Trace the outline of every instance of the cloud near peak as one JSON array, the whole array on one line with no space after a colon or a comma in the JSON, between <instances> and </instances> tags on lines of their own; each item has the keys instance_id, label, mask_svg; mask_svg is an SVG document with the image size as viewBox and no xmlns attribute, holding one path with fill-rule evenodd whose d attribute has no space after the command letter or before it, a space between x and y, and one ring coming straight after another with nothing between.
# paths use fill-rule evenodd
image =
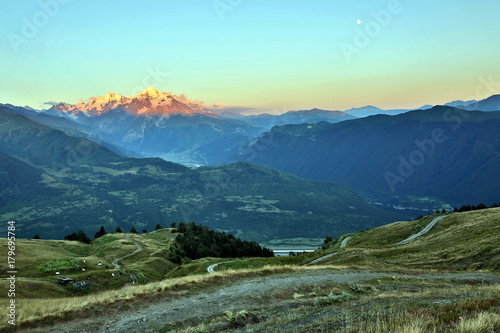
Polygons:
<instances>
[{"instance_id":1,"label":"cloud near peak","mask_svg":"<svg viewBox=\"0 0 500 333\"><path fill-rule=\"evenodd\" d=\"M50 101L46 101L48 102L44 102L43 105L49 105L51 106L63 104L64 105L69 105L68 103L62 102Z\"/></svg>"},{"instance_id":2,"label":"cloud near peak","mask_svg":"<svg viewBox=\"0 0 500 333\"><path fill-rule=\"evenodd\" d=\"M237 112L239 113L247 111L253 110L254 108L244 106L234 105L225 105L218 103L213 103L215 104L204 105L206 106L204 107L213 112L219 113L228 112Z\"/></svg>"}]
</instances>

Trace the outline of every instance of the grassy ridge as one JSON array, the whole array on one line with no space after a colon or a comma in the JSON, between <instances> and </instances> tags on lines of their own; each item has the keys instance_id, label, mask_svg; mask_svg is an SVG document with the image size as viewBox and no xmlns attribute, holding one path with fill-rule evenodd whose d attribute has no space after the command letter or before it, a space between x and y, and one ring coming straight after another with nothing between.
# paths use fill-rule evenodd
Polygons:
<instances>
[{"instance_id":1,"label":"grassy ridge","mask_svg":"<svg viewBox=\"0 0 500 333\"><path fill-rule=\"evenodd\" d=\"M60 297L89 294L106 290L120 288L133 281L128 273L132 272L139 278L139 282L157 281L163 278L165 274L177 266L167 259L169 250L174 238L171 229L163 229L144 235L131 235L130 237L141 244L143 251L132 257L127 258L119 263L121 266L119 270L114 270L113 260L131 253L137 249L135 245L125 238L125 234L119 233L107 234L97 239L90 244L72 241L64 241L27 239L17 239L16 244L16 268L18 272L19 293L21 297L37 298ZM84 291L76 291L69 287L62 287L57 285L58 276L67 276L76 281L85 280L91 282L91 287ZM8 271L7 262L1 262L0 267L0 276L5 277ZM0 239L0 248L7 252L7 239ZM0 286L7 286L7 281L1 278ZM54 273L59 271L60 275Z\"/></svg>"},{"instance_id":2,"label":"grassy ridge","mask_svg":"<svg viewBox=\"0 0 500 333\"><path fill-rule=\"evenodd\" d=\"M373 267L402 267L461 270L483 270L500 271L500 265L500 208L491 208L484 210L450 214L443 219L426 235L406 244L397 246L392 245L424 228L436 215L427 217L418 221L396 223L355 234L347 244L347 248L325 262L331 263L365 265Z\"/></svg>"}]
</instances>

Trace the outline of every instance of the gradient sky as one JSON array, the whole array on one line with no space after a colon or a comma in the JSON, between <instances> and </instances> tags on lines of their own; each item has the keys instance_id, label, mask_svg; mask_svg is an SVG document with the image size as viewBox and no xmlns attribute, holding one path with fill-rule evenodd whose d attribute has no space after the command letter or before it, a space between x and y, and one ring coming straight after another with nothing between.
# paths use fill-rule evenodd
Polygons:
<instances>
[{"instance_id":1,"label":"gradient sky","mask_svg":"<svg viewBox=\"0 0 500 333\"><path fill-rule=\"evenodd\" d=\"M440 104L459 99L481 99L500 92L500 19L500 0L427 0L285 1L279 0L105 1L46 0L24 1L3 1L0 7L0 102L42 108L45 101L63 101L71 103L112 92L129 96L151 85L160 90L187 94L189 98L215 103L246 106L278 113L293 109L321 108L335 110L343 110L370 104L383 108L415 108L425 104ZM377 22L372 12L388 12L390 8L394 11L383 25ZM370 32L369 45L360 44L359 30ZM347 45L358 48L349 61L342 50ZM37 30L29 30L32 24Z\"/></svg>"}]
</instances>

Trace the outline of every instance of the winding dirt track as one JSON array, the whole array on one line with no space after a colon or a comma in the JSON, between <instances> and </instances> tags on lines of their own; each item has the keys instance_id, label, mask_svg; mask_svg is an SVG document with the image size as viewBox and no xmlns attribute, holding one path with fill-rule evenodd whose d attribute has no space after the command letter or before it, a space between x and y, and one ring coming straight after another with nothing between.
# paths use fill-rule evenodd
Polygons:
<instances>
[{"instance_id":1,"label":"winding dirt track","mask_svg":"<svg viewBox=\"0 0 500 333\"><path fill-rule=\"evenodd\" d=\"M331 253L324 256L318 258L310 262L305 264L305 266L310 265L316 264L322 261L338 254L338 252L336 253ZM341 242L340 248L345 248L347 244L347 243L351 238L351 236L347 237Z\"/></svg>"},{"instance_id":2,"label":"winding dirt track","mask_svg":"<svg viewBox=\"0 0 500 333\"><path fill-rule=\"evenodd\" d=\"M445 217L446 216L441 216L436 218L427 225L424 229L417 233L412 235L405 239L397 243L393 244L394 245L400 245L405 244L416 239L417 238L422 236L428 233L439 221ZM335 252L337 253L331 253L324 256L318 258L304 265L312 265L318 263L335 255L339 254L339 252ZM347 243L351 238L350 236L345 238L342 242L340 246L340 248L344 248L347 244Z\"/></svg>"},{"instance_id":3,"label":"winding dirt track","mask_svg":"<svg viewBox=\"0 0 500 333\"><path fill-rule=\"evenodd\" d=\"M90 318L81 318L41 329L19 330L17 332L66 332L70 333L123 332L160 332L159 328L169 323L197 319L206 319L220 314L226 311L236 311L255 308L266 308L276 306L281 302L278 297L285 289L320 286L329 286L339 283L352 283L385 277L436 279L447 279L487 281L493 283L500 283L500 276L492 274L476 273L445 274L427 273L411 275L405 274L384 273L368 271L355 271L327 269L323 270L303 271L291 273L276 274L260 277L242 278L234 282L218 286L212 286L194 291L160 296L152 303L141 304L137 301L135 307L123 310L118 313L103 311Z\"/></svg>"},{"instance_id":4,"label":"winding dirt track","mask_svg":"<svg viewBox=\"0 0 500 333\"><path fill-rule=\"evenodd\" d=\"M445 217L446 216L439 216L429 223L424 229L417 233L413 235L412 235L405 239L393 245L399 245L407 243L411 241L428 233L439 221Z\"/></svg>"},{"instance_id":5,"label":"winding dirt track","mask_svg":"<svg viewBox=\"0 0 500 333\"><path fill-rule=\"evenodd\" d=\"M126 234L125 237L128 240L134 243L137 248L134 252L131 253L116 259L111 262L115 266L114 270L119 270L120 266L118 262L137 254L143 251L143 249L141 245L136 241L132 239L131 239L129 234ZM139 281L137 277L134 273L130 273L130 276L134 284Z\"/></svg>"},{"instance_id":6,"label":"winding dirt track","mask_svg":"<svg viewBox=\"0 0 500 333\"><path fill-rule=\"evenodd\" d=\"M347 243L351 238L351 236L349 236L345 238L342 242L340 246L340 248L345 248L347 244Z\"/></svg>"},{"instance_id":7,"label":"winding dirt track","mask_svg":"<svg viewBox=\"0 0 500 333\"><path fill-rule=\"evenodd\" d=\"M217 263L213 264L207 267L207 272L211 274L215 274L216 273L215 270L215 266L216 268L219 264L220 263Z\"/></svg>"}]
</instances>

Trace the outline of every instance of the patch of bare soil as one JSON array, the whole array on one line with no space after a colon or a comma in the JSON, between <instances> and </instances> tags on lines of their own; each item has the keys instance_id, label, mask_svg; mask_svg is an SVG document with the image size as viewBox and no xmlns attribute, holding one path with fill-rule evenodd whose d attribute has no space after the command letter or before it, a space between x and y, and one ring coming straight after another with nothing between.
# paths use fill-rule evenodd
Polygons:
<instances>
[{"instance_id":1,"label":"patch of bare soil","mask_svg":"<svg viewBox=\"0 0 500 333\"><path fill-rule=\"evenodd\" d=\"M210 286L185 293L181 295L157 298L153 301L147 302L136 301L134 307L124 307L119 311L107 312L105 308L90 318L78 318L70 321L57 323L54 325L28 329L18 329L18 332L93 332L155 332L170 323L208 319L227 311L238 311L251 308L267 308L276 306L280 303L279 295L291 288L301 288L358 282L386 277L434 279L447 279L484 281L490 283L500 283L500 276L492 274L474 273L449 274L427 273L413 275L407 274L398 274L362 271L316 270L272 275L261 277L244 278L228 284L217 286Z\"/></svg>"}]
</instances>

